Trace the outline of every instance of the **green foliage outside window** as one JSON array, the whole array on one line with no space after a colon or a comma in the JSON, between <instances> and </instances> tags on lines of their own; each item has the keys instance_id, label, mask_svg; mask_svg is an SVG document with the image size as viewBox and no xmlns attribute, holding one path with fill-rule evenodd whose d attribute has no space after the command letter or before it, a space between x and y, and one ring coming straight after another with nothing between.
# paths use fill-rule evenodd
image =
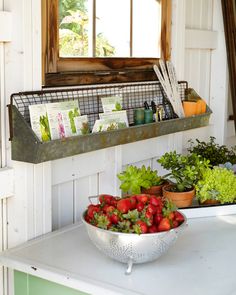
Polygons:
<instances>
[{"instance_id":1,"label":"green foliage outside window","mask_svg":"<svg viewBox=\"0 0 236 295\"><path fill-rule=\"evenodd\" d=\"M88 11L86 7L86 0L60 0L59 27L59 44L60 56L65 57L89 57L89 37L88 33L89 27L89 22ZM102 56L114 56L115 52L115 48L111 45L105 36L100 32L96 37L96 47L95 49L97 57Z\"/></svg>"}]
</instances>

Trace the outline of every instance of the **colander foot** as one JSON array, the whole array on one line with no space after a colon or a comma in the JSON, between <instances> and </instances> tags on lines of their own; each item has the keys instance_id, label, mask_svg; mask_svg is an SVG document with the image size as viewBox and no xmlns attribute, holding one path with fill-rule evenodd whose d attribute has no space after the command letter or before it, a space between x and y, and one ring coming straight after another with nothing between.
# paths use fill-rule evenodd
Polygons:
<instances>
[{"instance_id":1,"label":"colander foot","mask_svg":"<svg viewBox=\"0 0 236 295\"><path fill-rule=\"evenodd\" d=\"M127 275L131 274L132 270L133 262L132 258L130 258L127 264L127 268L125 272L126 276Z\"/></svg>"}]
</instances>

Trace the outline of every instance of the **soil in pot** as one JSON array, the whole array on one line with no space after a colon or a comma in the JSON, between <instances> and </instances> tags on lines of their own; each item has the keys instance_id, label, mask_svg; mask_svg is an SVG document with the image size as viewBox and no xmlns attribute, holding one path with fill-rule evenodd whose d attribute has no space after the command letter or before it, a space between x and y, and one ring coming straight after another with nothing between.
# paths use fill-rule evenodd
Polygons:
<instances>
[{"instance_id":1,"label":"soil in pot","mask_svg":"<svg viewBox=\"0 0 236 295\"><path fill-rule=\"evenodd\" d=\"M182 192L178 192L174 191L174 185L165 185L163 188L163 196L168 199L172 201L178 208L188 207L192 205L193 199L195 195L195 189L193 189L189 191Z\"/></svg>"}]
</instances>

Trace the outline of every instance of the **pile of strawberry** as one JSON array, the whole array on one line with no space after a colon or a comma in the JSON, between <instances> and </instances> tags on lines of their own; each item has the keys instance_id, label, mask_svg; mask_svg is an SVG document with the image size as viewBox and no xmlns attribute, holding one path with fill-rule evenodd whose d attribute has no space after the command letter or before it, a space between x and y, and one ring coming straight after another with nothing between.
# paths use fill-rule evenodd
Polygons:
<instances>
[{"instance_id":1,"label":"pile of strawberry","mask_svg":"<svg viewBox=\"0 0 236 295\"><path fill-rule=\"evenodd\" d=\"M176 211L176 207L169 201L160 197L156 197L155 195L140 194L123 198L119 198L109 195L104 194L99 196L99 205L90 204L87 209L84 216L86 221L91 224L100 228L118 232L143 234L148 233L153 233L165 231L178 227L184 221L184 217L180 212Z\"/></svg>"}]
</instances>

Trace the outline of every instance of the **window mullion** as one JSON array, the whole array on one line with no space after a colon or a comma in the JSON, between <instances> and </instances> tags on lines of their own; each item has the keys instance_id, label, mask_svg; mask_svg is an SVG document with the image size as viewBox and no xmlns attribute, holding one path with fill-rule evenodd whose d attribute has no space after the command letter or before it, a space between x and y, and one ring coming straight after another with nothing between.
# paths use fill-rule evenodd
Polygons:
<instances>
[{"instance_id":1,"label":"window mullion","mask_svg":"<svg viewBox=\"0 0 236 295\"><path fill-rule=\"evenodd\" d=\"M134 56L133 55L133 0L130 0L130 57Z\"/></svg>"},{"instance_id":2,"label":"window mullion","mask_svg":"<svg viewBox=\"0 0 236 295\"><path fill-rule=\"evenodd\" d=\"M96 57L96 0L92 0L93 4L93 19L92 24L93 22L92 35L92 45L93 49L92 56L95 57Z\"/></svg>"}]
</instances>

